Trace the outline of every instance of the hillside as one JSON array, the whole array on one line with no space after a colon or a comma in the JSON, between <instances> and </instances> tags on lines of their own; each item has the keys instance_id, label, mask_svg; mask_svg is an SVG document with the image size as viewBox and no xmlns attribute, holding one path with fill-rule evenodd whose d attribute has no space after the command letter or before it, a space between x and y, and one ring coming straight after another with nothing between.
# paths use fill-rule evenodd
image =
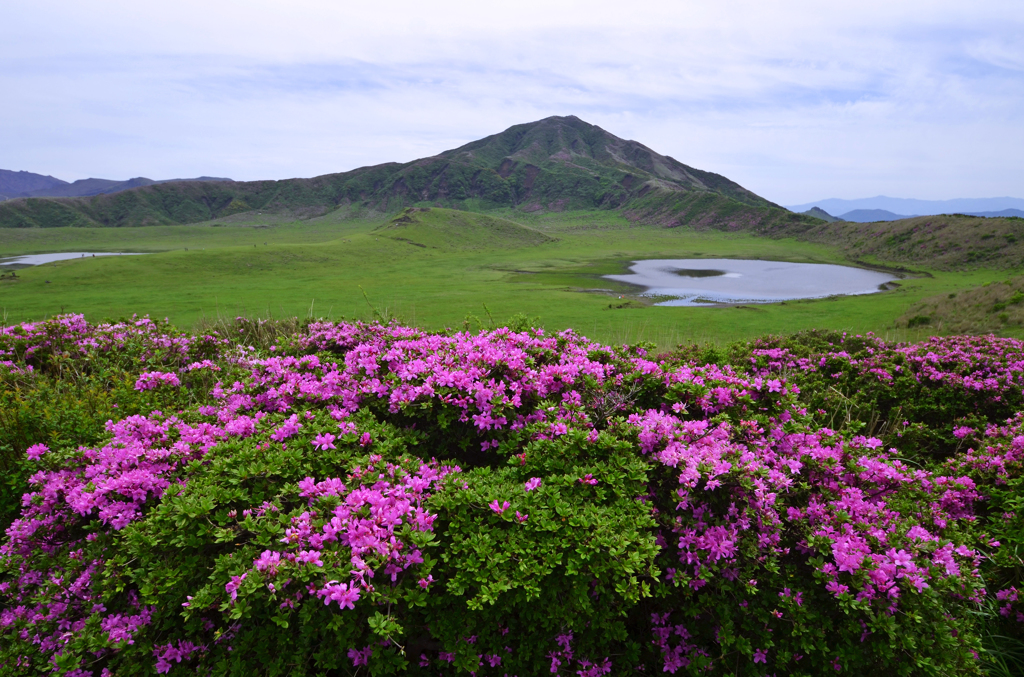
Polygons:
<instances>
[{"instance_id":1,"label":"hillside","mask_svg":"<svg viewBox=\"0 0 1024 677\"><path fill-rule=\"evenodd\" d=\"M518 248L551 242L554 238L534 229L510 221L481 214L440 208L408 208L387 223L375 229L374 233L421 248L432 249Z\"/></svg>"},{"instance_id":2,"label":"hillside","mask_svg":"<svg viewBox=\"0 0 1024 677\"><path fill-rule=\"evenodd\" d=\"M989 218L964 215L941 215L937 216L923 216L889 222L859 223L840 221L829 223L818 221L813 224L779 221L764 234L796 237L813 242L837 246L851 259L872 258L889 262L923 265L940 270L961 270L979 268L1011 268L1024 266L1024 218Z\"/></svg>"},{"instance_id":3,"label":"hillside","mask_svg":"<svg viewBox=\"0 0 1024 677\"><path fill-rule=\"evenodd\" d=\"M575 117L554 117L521 125L443 153L404 164L389 163L308 179L222 183L190 181L149 185L109 195L64 200L20 199L0 204L0 227L50 227L64 225L115 226L171 225L200 222L250 211L267 211L301 217L320 215L340 207L391 214L410 206L435 206L477 211L512 208L525 212L629 208L636 214L660 210L676 201L683 207L713 204L711 215L690 209L687 213L705 226L727 228L737 223L760 225L789 217L788 212L722 176L693 168L632 141L624 140Z\"/></svg>"},{"instance_id":4,"label":"hillside","mask_svg":"<svg viewBox=\"0 0 1024 677\"><path fill-rule=\"evenodd\" d=\"M911 328L917 326L927 326L935 331L950 334L966 334L979 335L993 333L999 334L1024 325L1024 276L1018 276L1002 282L997 282L964 291L931 297L913 305L896 321L896 326Z\"/></svg>"},{"instance_id":5,"label":"hillside","mask_svg":"<svg viewBox=\"0 0 1024 677\"><path fill-rule=\"evenodd\" d=\"M624 215L634 222L660 225L671 228L685 226L700 230L751 231L757 233L764 233L791 228L810 228L823 221L801 214L796 214L770 204L756 205L745 204L718 193L707 191L681 191L653 190L627 203L622 210Z\"/></svg>"}]
</instances>

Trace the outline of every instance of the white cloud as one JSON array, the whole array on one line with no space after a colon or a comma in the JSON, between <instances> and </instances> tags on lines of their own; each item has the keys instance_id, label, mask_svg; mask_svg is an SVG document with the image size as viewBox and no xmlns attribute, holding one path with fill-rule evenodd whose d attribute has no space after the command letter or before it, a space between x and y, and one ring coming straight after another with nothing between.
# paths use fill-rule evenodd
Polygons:
<instances>
[{"instance_id":1,"label":"white cloud","mask_svg":"<svg viewBox=\"0 0 1024 677\"><path fill-rule=\"evenodd\" d=\"M1024 59L1017 39L1024 24L1020 2L790 2L657 2L637 11L617 2L422 3L416 2L363 3L184 0L173 3L41 1L6 9L7 30L0 46L0 129L0 157L5 169L27 169L64 178L215 175L244 179L308 176L432 154L516 124L555 114L574 114L699 168L723 173L777 203L884 193L929 199L1020 193L1021 161L1007 149L1024 147Z\"/></svg>"}]
</instances>

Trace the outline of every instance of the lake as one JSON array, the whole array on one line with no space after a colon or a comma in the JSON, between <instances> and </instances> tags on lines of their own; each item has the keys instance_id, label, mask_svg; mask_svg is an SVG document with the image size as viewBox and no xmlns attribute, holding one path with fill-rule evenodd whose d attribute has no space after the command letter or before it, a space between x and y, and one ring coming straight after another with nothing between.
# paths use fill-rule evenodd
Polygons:
<instances>
[{"instance_id":1,"label":"lake","mask_svg":"<svg viewBox=\"0 0 1024 677\"><path fill-rule=\"evenodd\" d=\"M774 261L727 259L655 259L636 261L630 267L631 274L603 276L610 279L646 288L643 294L647 296L674 297L654 304L662 306L697 306L740 303L767 303L790 300L821 298L837 295L855 295L875 293L885 284L898 278L890 274L853 267L828 264L793 263Z\"/></svg>"},{"instance_id":2,"label":"lake","mask_svg":"<svg viewBox=\"0 0 1024 677\"><path fill-rule=\"evenodd\" d=\"M53 253L29 255L14 257L0 258L0 267L6 270L41 265L63 260L110 256L127 256L142 255L142 253L65 252L60 253Z\"/></svg>"}]
</instances>

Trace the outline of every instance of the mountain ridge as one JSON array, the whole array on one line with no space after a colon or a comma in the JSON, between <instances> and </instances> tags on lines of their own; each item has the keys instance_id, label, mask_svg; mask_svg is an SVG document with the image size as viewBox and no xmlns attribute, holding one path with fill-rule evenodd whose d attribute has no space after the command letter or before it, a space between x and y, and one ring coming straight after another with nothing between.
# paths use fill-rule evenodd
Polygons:
<instances>
[{"instance_id":1,"label":"mountain ridge","mask_svg":"<svg viewBox=\"0 0 1024 677\"><path fill-rule=\"evenodd\" d=\"M23 198L0 203L0 227L107 226L171 225L200 222L255 210L294 214L300 217L316 216L341 208L391 214L412 206L446 207L474 211L509 209L530 212L581 209L627 209L633 217L663 220L672 204L701 205L700 227L733 229L798 217L721 175L691 167L635 141L625 140L574 116L554 117L522 124L433 156L404 163L387 163L306 179L223 183L189 181L141 186L112 194L81 198Z\"/></svg>"},{"instance_id":2,"label":"mountain ridge","mask_svg":"<svg viewBox=\"0 0 1024 677\"><path fill-rule=\"evenodd\" d=\"M64 181L51 176L22 171L0 170L0 198L9 199L35 197L87 197L97 195L114 193L152 184L188 181L233 181L227 178L202 176L188 179L177 179L155 180L144 177L137 177L123 181L94 178L82 179L71 182Z\"/></svg>"},{"instance_id":3,"label":"mountain ridge","mask_svg":"<svg viewBox=\"0 0 1024 677\"><path fill-rule=\"evenodd\" d=\"M934 215L959 213L998 212L1008 209L1017 209L1024 210L1024 199L1009 197L977 198L958 198L947 200L923 200L908 198L896 198L881 195L869 198L849 199L830 198L797 205L786 205L787 209L797 212L803 212L817 206L830 214L841 216L851 211L861 209L879 209L889 211L896 215Z\"/></svg>"}]
</instances>

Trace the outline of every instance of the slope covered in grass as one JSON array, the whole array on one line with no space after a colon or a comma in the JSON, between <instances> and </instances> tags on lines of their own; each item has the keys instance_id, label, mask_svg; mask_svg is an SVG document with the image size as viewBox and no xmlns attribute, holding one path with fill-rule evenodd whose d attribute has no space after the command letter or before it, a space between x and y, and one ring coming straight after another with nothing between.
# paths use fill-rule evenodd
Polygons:
<instances>
[{"instance_id":1,"label":"slope covered in grass","mask_svg":"<svg viewBox=\"0 0 1024 677\"><path fill-rule=\"evenodd\" d=\"M1019 276L1003 281L994 282L960 292L933 296L912 305L897 321L897 327L925 327L936 332L962 334L1015 333L1024 323L1024 277Z\"/></svg>"},{"instance_id":2,"label":"slope covered in grass","mask_svg":"<svg viewBox=\"0 0 1024 677\"><path fill-rule=\"evenodd\" d=\"M540 231L508 220L480 214L440 208L409 208L376 229L373 233L422 248L453 250L466 249L493 248L503 249L530 246L551 242L555 239Z\"/></svg>"},{"instance_id":3,"label":"slope covered in grass","mask_svg":"<svg viewBox=\"0 0 1024 677\"><path fill-rule=\"evenodd\" d=\"M805 229L819 223L819 219L800 214L796 214L767 202L754 205L744 204L723 195L706 191L681 192L655 187L629 203L622 210L625 216L634 222L674 227L686 226L698 230L746 231L761 234L769 234L790 228Z\"/></svg>"},{"instance_id":4,"label":"slope covered in grass","mask_svg":"<svg viewBox=\"0 0 1024 677\"><path fill-rule=\"evenodd\" d=\"M818 221L814 223L778 221L765 231L769 234L792 236L839 247L851 258L867 258L889 262L922 265L941 270L958 270L984 268L1016 268L1024 266L1024 218L988 218L955 214L951 215L924 216L888 222L858 223L841 221L830 223Z\"/></svg>"}]
</instances>

